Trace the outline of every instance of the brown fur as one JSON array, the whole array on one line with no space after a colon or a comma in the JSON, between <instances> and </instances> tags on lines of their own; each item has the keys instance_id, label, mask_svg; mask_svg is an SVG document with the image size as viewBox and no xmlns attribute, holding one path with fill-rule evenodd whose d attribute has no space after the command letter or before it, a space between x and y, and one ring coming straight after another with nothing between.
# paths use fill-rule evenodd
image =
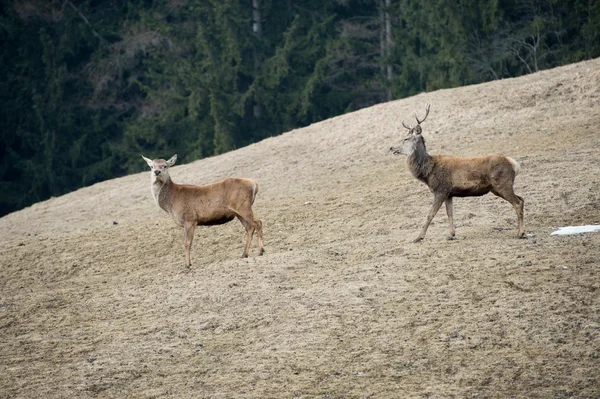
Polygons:
<instances>
[{"instance_id":1,"label":"brown fur","mask_svg":"<svg viewBox=\"0 0 600 399\"><path fill-rule=\"evenodd\" d=\"M421 134L420 123L426 119L427 115L422 121L417 118L418 125L414 127L403 126L410 130L401 147L391 147L394 154L400 153L408 155L407 165L413 176L427 184L434 195L434 202L419 235L413 242L421 241L424 237L431 221L443 203L445 203L450 227L450 235L448 239L455 239L452 198L457 197L482 196L490 192L504 199L512 204L517 214L518 220L518 228L517 237L521 239L524 235L523 224L523 216L524 200L515 194L513 188L514 180L520 169L519 165L514 159L498 154L487 155L467 158L441 155L430 156L427 152L424 139Z\"/></svg>"},{"instance_id":2,"label":"brown fur","mask_svg":"<svg viewBox=\"0 0 600 399\"><path fill-rule=\"evenodd\" d=\"M257 231L258 237L259 255L263 255L262 222L254 216L252 208L258 189L258 185L254 180L239 178L229 178L220 182L203 186L185 185L173 183L167 169L175 163L176 155L168 161L161 159L153 160L143 157L152 169L152 176L151 189L158 206L169 214L177 224L184 228L184 243L186 262L186 266L191 266L190 253L195 227L201 225L209 226L226 223L237 217L246 229L246 244L242 257L247 257L253 234Z\"/></svg>"}]
</instances>

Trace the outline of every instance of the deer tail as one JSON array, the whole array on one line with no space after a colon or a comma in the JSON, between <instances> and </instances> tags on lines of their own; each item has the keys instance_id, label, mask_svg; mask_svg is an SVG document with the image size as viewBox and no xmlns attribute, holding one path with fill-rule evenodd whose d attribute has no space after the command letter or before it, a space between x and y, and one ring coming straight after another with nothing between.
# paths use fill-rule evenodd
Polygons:
<instances>
[{"instance_id":1,"label":"deer tail","mask_svg":"<svg viewBox=\"0 0 600 399\"><path fill-rule=\"evenodd\" d=\"M253 188L252 203L254 203L255 198L258 193L259 187L257 182L253 181Z\"/></svg>"},{"instance_id":2,"label":"deer tail","mask_svg":"<svg viewBox=\"0 0 600 399\"><path fill-rule=\"evenodd\" d=\"M515 177L516 176L519 174L521 167L519 163L514 159L509 157L507 157L507 159L511 164L515 173Z\"/></svg>"}]
</instances>

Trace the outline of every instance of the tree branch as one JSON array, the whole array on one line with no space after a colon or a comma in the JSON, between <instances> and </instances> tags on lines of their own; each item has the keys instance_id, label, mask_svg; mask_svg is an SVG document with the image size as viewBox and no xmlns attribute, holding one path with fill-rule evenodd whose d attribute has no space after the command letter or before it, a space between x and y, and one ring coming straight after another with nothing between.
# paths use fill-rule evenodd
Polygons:
<instances>
[{"instance_id":1,"label":"tree branch","mask_svg":"<svg viewBox=\"0 0 600 399\"><path fill-rule=\"evenodd\" d=\"M94 29L92 25L89 21L79 10L70 0L66 2L69 4L69 5L79 16L90 28L94 36L95 36L102 42L104 42L108 44L111 44L111 42L102 36Z\"/></svg>"}]
</instances>

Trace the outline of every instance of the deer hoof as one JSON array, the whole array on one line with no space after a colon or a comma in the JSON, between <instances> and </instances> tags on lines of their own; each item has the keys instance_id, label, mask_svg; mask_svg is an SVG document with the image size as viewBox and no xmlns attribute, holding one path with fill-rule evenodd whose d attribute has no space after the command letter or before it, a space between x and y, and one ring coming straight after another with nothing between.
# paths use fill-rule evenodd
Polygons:
<instances>
[{"instance_id":1,"label":"deer hoof","mask_svg":"<svg viewBox=\"0 0 600 399\"><path fill-rule=\"evenodd\" d=\"M457 238L453 235L454 236L448 236L447 235L446 240L451 241L456 239Z\"/></svg>"},{"instance_id":2,"label":"deer hoof","mask_svg":"<svg viewBox=\"0 0 600 399\"><path fill-rule=\"evenodd\" d=\"M423 238L421 237L419 237L417 238L412 241L413 243L417 243L423 240Z\"/></svg>"},{"instance_id":3,"label":"deer hoof","mask_svg":"<svg viewBox=\"0 0 600 399\"><path fill-rule=\"evenodd\" d=\"M263 255L265 251L264 248L260 248L262 249L259 251L259 256L262 256Z\"/></svg>"}]
</instances>

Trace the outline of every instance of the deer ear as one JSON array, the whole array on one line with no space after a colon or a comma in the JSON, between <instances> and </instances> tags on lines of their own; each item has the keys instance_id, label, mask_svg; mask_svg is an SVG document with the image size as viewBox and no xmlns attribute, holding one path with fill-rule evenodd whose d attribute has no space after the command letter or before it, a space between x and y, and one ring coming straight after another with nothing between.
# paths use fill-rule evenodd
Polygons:
<instances>
[{"instance_id":1,"label":"deer ear","mask_svg":"<svg viewBox=\"0 0 600 399\"><path fill-rule=\"evenodd\" d=\"M142 155L142 157L151 168L153 167L153 161L150 159L149 159Z\"/></svg>"},{"instance_id":2,"label":"deer ear","mask_svg":"<svg viewBox=\"0 0 600 399\"><path fill-rule=\"evenodd\" d=\"M177 154L176 154L167 161L166 162L169 167L173 166L176 162L177 158Z\"/></svg>"}]
</instances>

